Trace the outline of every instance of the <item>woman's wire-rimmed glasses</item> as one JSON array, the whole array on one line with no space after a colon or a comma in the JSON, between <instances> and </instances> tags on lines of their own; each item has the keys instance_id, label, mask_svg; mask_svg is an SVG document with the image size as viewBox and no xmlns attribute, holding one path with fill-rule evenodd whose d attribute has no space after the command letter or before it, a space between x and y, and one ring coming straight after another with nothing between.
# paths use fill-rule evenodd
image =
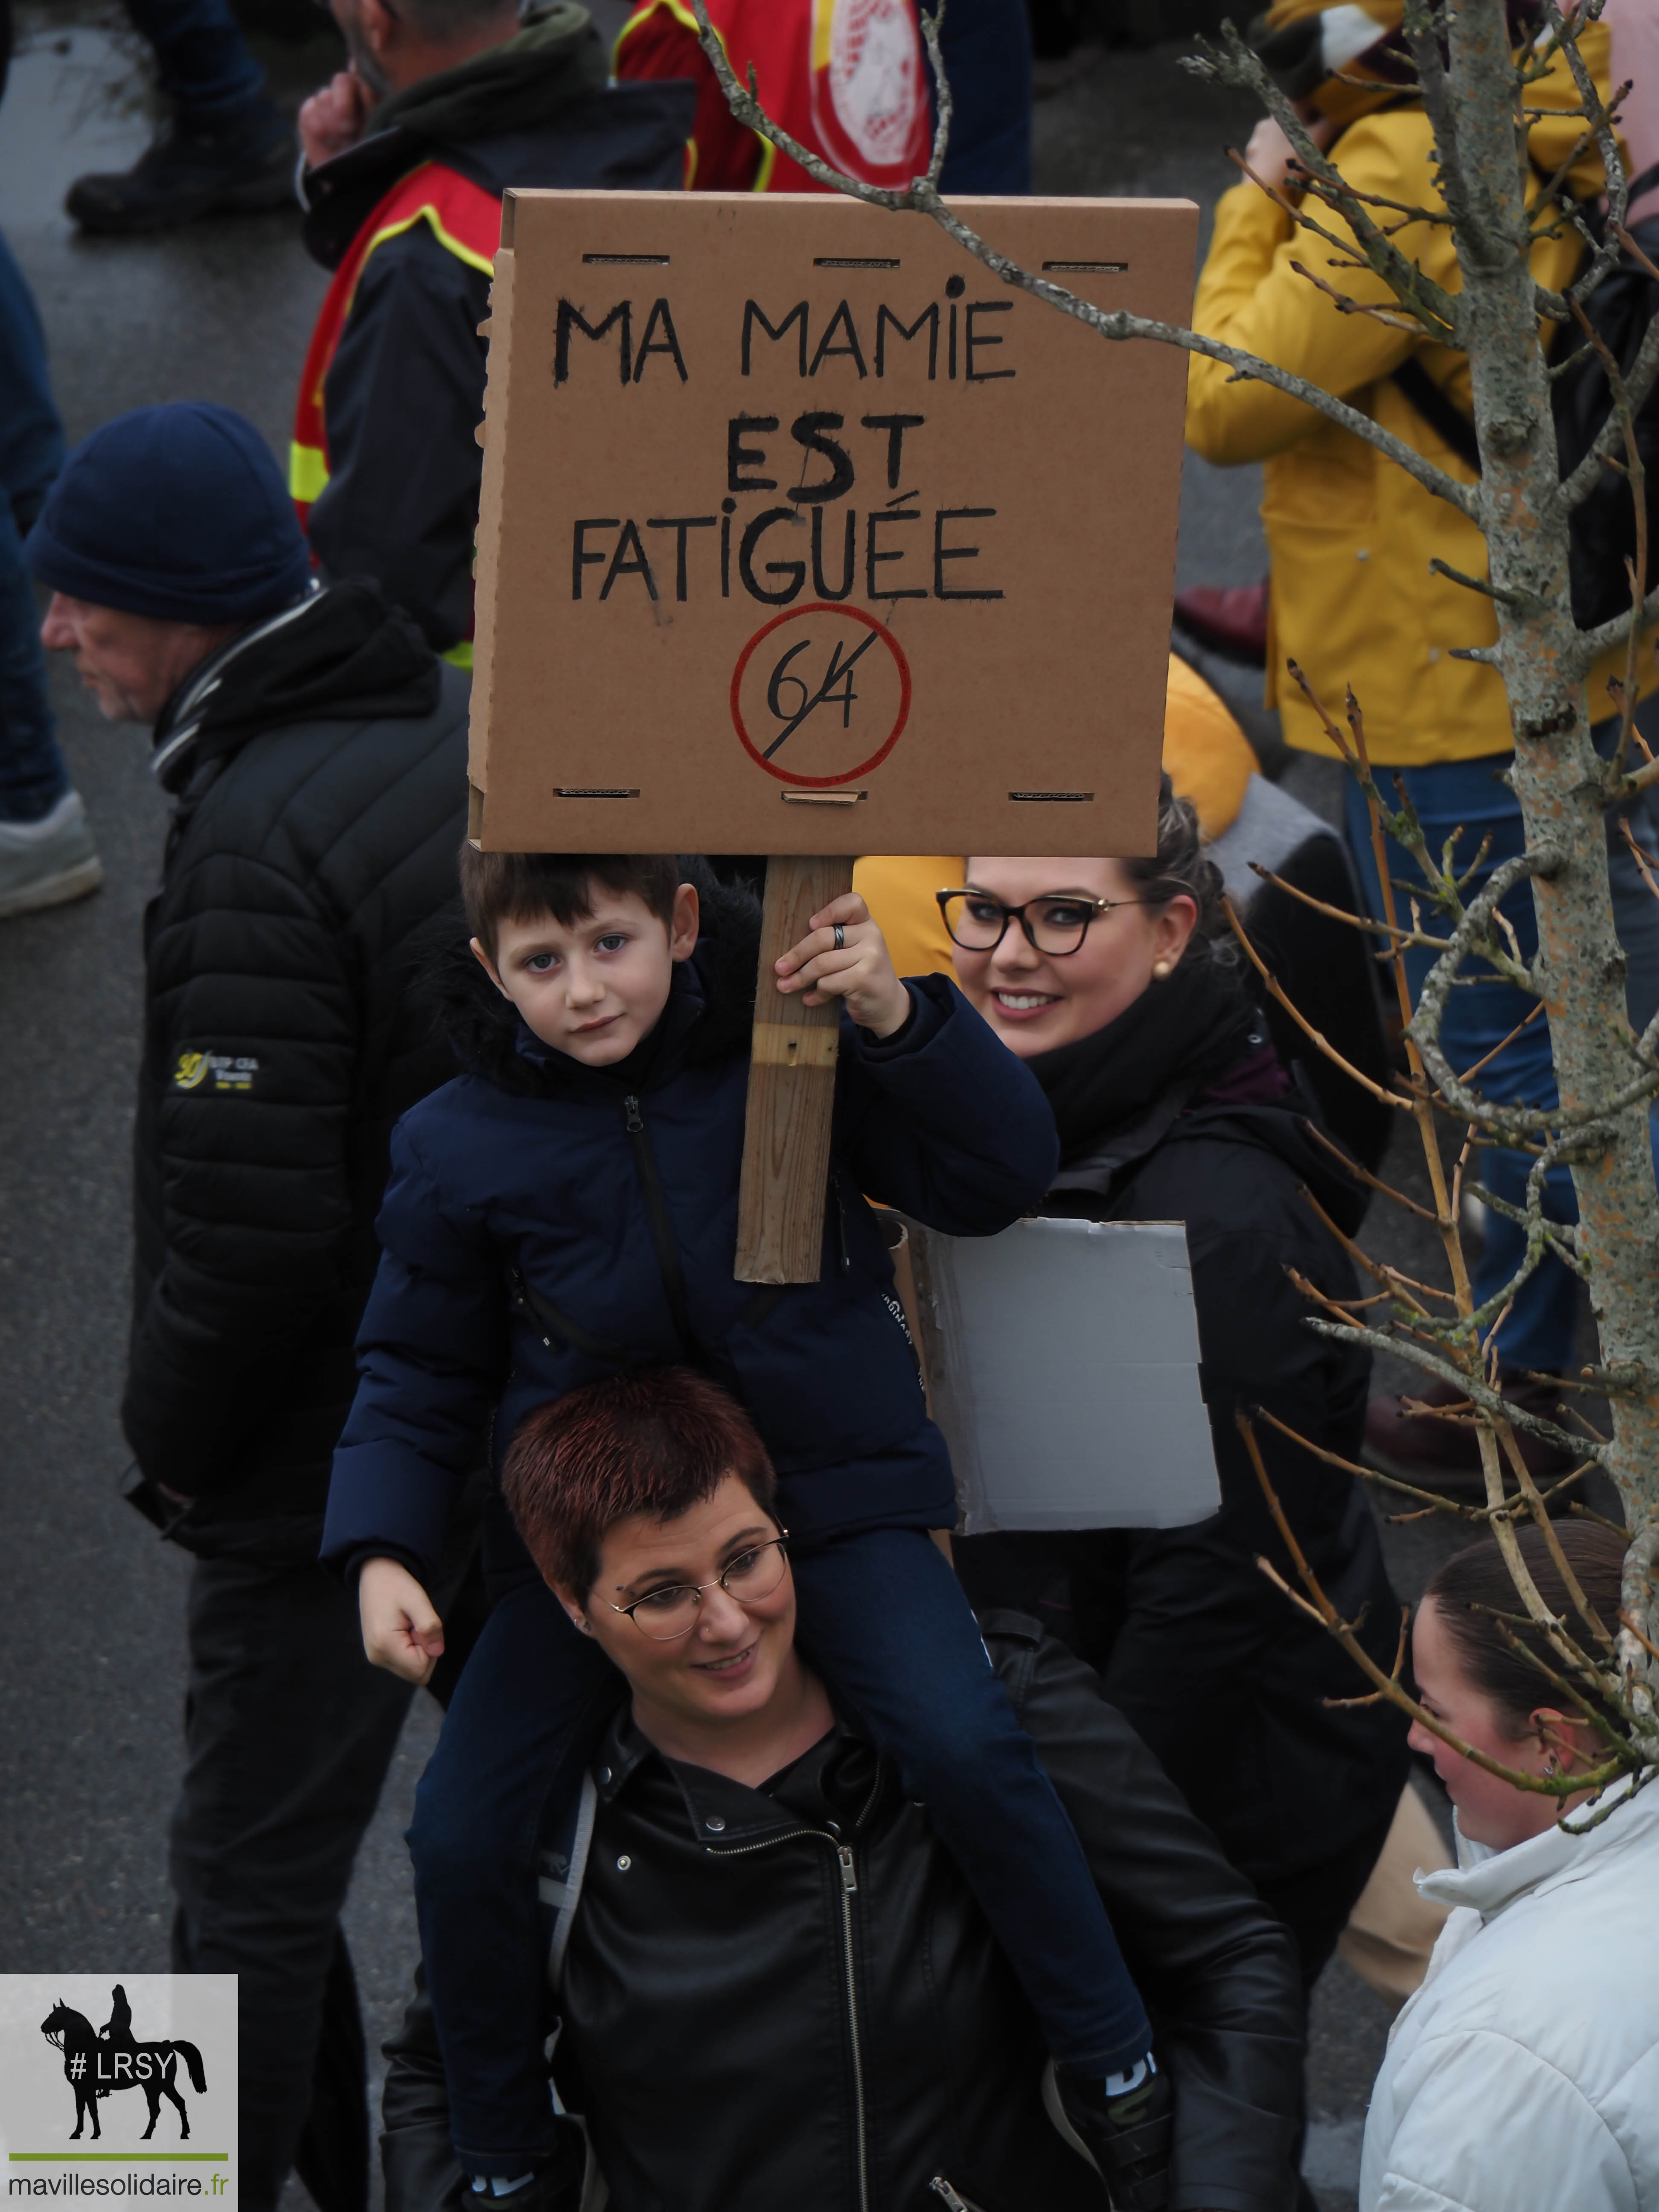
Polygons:
<instances>
[{"instance_id":1,"label":"woman's wire-rimmed glasses","mask_svg":"<svg viewBox=\"0 0 1659 2212\"><path fill-rule=\"evenodd\" d=\"M773 1595L781 1584L787 1566L787 1530L777 1537L744 1549L717 1578L700 1585L676 1584L650 1592L625 1606L611 1606L611 1609L630 1618L637 1628L652 1641L672 1641L689 1634L696 1624L703 1591L719 1586L741 1607L758 1603Z\"/></svg>"},{"instance_id":2,"label":"woman's wire-rimmed glasses","mask_svg":"<svg viewBox=\"0 0 1659 2212\"><path fill-rule=\"evenodd\" d=\"M972 890L940 890L935 895L949 936L962 949L989 953L1000 945L1010 923L1017 921L1033 951L1048 957L1066 957L1080 949L1092 921L1121 907L1148 905L1145 899L1115 900L1061 893L1041 894L1019 905L1009 905Z\"/></svg>"}]
</instances>

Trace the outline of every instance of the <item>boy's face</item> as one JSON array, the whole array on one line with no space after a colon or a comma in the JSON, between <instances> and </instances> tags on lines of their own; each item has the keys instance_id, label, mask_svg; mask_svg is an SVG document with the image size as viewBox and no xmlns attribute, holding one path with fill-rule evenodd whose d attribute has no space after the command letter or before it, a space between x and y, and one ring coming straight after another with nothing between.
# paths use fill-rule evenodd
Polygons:
<instances>
[{"instance_id":1,"label":"boy's face","mask_svg":"<svg viewBox=\"0 0 1659 2212\"><path fill-rule=\"evenodd\" d=\"M528 921L505 920L498 926L495 958L476 938L471 943L475 955L540 1042L592 1067L607 1067L623 1060L648 1035L661 1016L669 995L674 963L688 959L696 945L699 920L697 892L690 884L678 886L671 924L654 916L637 893L612 891L596 881L588 885L592 911L565 926L549 915Z\"/></svg>"}]
</instances>

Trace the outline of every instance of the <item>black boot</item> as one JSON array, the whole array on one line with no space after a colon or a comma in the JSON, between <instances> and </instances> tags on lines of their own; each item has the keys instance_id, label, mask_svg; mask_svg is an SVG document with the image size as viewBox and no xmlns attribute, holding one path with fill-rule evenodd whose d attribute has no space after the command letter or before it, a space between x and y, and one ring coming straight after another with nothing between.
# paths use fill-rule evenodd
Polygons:
<instances>
[{"instance_id":1,"label":"black boot","mask_svg":"<svg viewBox=\"0 0 1659 2212\"><path fill-rule=\"evenodd\" d=\"M125 173L88 175L75 180L65 198L66 211L86 232L114 234L156 230L183 224L208 215L259 212L293 204L295 152L293 131L287 120L272 111L270 115L212 127L179 120L157 137L132 168Z\"/></svg>"},{"instance_id":2,"label":"black boot","mask_svg":"<svg viewBox=\"0 0 1659 2212\"><path fill-rule=\"evenodd\" d=\"M1161 2212L1168 2199L1168 2179L1173 2129L1173 2095L1167 2080L1150 2057L1127 2078L1133 2084L1108 2094L1124 2076L1080 2078L1063 2068L1056 2069L1056 2084L1064 2116L1086 2147L1105 2183L1114 2212Z\"/></svg>"}]
</instances>

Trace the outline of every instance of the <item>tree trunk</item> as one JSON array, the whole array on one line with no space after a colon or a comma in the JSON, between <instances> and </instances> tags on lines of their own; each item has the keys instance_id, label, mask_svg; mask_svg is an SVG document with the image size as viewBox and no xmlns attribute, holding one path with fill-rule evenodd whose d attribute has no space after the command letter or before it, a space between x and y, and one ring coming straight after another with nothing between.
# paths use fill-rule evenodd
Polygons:
<instances>
[{"instance_id":1,"label":"tree trunk","mask_svg":"<svg viewBox=\"0 0 1659 2212\"><path fill-rule=\"evenodd\" d=\"M1524 152L1518 153L1504 0L1462 0L1445 13L1451 66L1441 95L1425 85L1443 158L1469 320L1468 349L1482 453L1484 524L1498 605L1498 665L1507 689L1515 738L1514 786L1522 807L1528 850L1557 848L1564 863L1532 884L1540 943L1534 974L1546 1002L1563 1115L1587 1116L1628 1085L1634 1073L1624 995L1625 960L1614 932L1605 840L1603 773L1589 735L1595 708L1588 696L1570 597L1568 532L1528 257ZM1580 1210L1580 1247L1607 1366L1659 1376L1659 1214L1645 1101L1600 1116L1571 1170ZM1652 1389L1613 1400L1613 1472L1635 1534L1659 1521L1659 1396Z\"/></svg>"},{"instance_id":2,"label":"tree trunk","mask_svg":"<svg viewBox=\"0 0 1659 2212\"><path fill-rule=\"evenodd\" d=\"M1563 494L1531 260L1526 86L1518 87L1506 0L1405 0L1403 27L1437 141L1437 179L1453 227L1462 288L1455 298L1428 278L1395 240L1412 220L1437 218L1392 201L1357 201L1262 60L1228 23L1218 44L1188 64L1201 75L1255 91L1291 141L1306 194L1350 226L1359 257L1381 277L1423 337L1466 351L1482 460L1482 483L1473 490L1348 400L1280 366L1198 332L1092 305L999 252L938 192L952 109L935 22L924 8L921 22L939 84L939 125L928 172L898 191L851 179L780 130L738 78L708 21L706 0L691 0L708 58L736 118L782 148L821 184L879 207L926 213L994 274L1117 342L1175 344L1292 395L1479 522L1486 541L1498 641L1468 656L1495 666L1507 689L1527 854L1468 903L1433 854L1421 854L1455 945L1429 981L1408 1033L1448 1103L1489 1136L1506 1134L1570 1165L1581 1213L1574 1250L1590 1286L1615 1432L1588 1450L1617 1480L1633 1539L1626 1565L1625 1609L1654 1639L1620 1632L1618 1651L1641 1756L1659 1757L1659 1602L1650 1575L1659 1563L1659 1200L1650 1143L1648 1096L1659 1066L1659 1019L1642 1055L1632 1051L1607 866L1605 809L1623 787L1595 754L1586 677L1594 656L1571 615L1569 507ZM1548 1011L1559 1109L1498 1106L1480 1097L1438 1049L1439 1010L1458 957L1494 951L1491 909L1505 880L1523 880L1530 868L1540 939L1531 977ZM1462 1382L1479 1410L1491 1512L1547 1518L1515 1453L1517 1493L1505 1497L1496 1441L1520 1425L1561 1445L1577 1437L1497 1395L1480 1374L1454 1209L1436 1186L1458 1292L1455 1327L1313 1318L1312 1328L1401 1353L1443 1381ZM1611 123L1553 0L1539 0L1579 90L1586 129L1611 177L1620 164ZM1659 323L1631 370L1625 423L1659 377ZM1530 1262L1543 1250L1545 1223L1528 1223ZM1601 1689L1596 1662L1581 1654L1579 1672ZM1659 623L1659 591L1640 612ZM1310 234L1332 235L1304 211ZM1374 312L1340 297L1342 312Z\"/></svg>"}]
</instances>

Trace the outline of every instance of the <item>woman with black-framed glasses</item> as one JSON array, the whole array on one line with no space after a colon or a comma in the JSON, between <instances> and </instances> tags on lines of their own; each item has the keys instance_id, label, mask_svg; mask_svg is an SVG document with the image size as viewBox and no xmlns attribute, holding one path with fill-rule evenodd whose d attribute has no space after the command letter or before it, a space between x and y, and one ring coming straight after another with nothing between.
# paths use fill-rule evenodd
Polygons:
<instances>
[{"instance_id":1,"label":"woman with black-framed glasses","mask_svg":"<svg viewBox=\"0 0 1659 2212\"><path fill-rule=\"evenodd\" d=\"M1147 903L1141 898L1106 898L1079 891L1051 890L1009 906L982 890L940 890L935 896L947 933L957 948L976 954L991 954L1000 947L1011 925L1016 924L1035 952L1054 957L1066 957L1081 950L1092 921L1123 908Z\"/></svg>"},{"instance_id":2,"label":"woman with black-framed glasses","mask_svg":"<svg viewBox=\"0 0 1659 2212\"><path fill-rule=\"evenodd\" d=\"M964 881L938 892L963 993L1044 1087L1060 1132L1062 1169L1044 1211L1099 1219L1185 1221L1223 1510L1197 1529L961 1540L957 1559L975 1603L1034 1604L1063 1583L1084 1655L1228 1850L1296 1933L1309 1985L1329 1955L1382 1845L1407 1776L1403 1725L1388 1708L1332 1710L1364 1687L1350 1662L1259 1573L1259 1553L1293 1577L1235 1426L1235 1413L1261 1406L1316 1445L1352 1460L1359 1451L1370 1358L1310 1331L1292 1270L1340 1298L1357 1291L1351 1262L1303 1195L1304 1186L1346 1231L1356 1225L1363 1189L1308 1128L1311 1107L1280 1063L1242 975L1216 870L1202 852L1194 811L1164 782L1157 854L1143 860L970 858ZM1393 1662L1400 1620L1370 1510L1357 1482L1285 1440L1264 1420L1255 1425L1277 1492L1324 1583L1386 1667Z\"/></svg>"}]
</instances>

